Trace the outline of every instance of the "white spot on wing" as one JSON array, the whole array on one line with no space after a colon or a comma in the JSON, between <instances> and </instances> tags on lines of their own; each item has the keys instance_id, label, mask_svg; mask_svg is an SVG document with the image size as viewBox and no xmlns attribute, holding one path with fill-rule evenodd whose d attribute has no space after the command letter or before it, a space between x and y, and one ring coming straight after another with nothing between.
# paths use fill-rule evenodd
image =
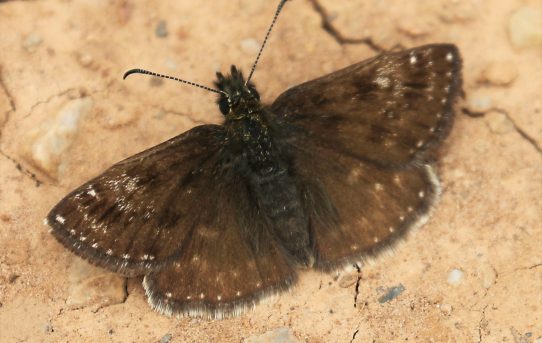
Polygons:
<instances>
[{"instance_id":1,"label":"white spot on wing","mask_svg":"<svg viewBox=\"0 0 542 343\"><path fill-rule=\"evenodd\" d=\"M453 54L450 52L449 51L446 55L446 60L449 62L453 61Z\"/></svg>"},{"instance_id":2,"label":"white spot on wing","mask_svg":"<svg viewBox=\"0 0 542 343\"><path fill-rule=\"evenodd\" d=\"M382 88L388 88L390 85L390 80L388 77L380 76L375 79L375 83Z\"/></svg>"},{"instance_id":3,"label":"white spot on wing","mask_svg":"<svg viewBox=\"0 0 542 343\"><path fill-rule=\"evenodd\" d=\"M410 58L410 64L414 65L415 64L417 63L417 57L415 55L411 55Z\"/></svg>"},{"instance_id":4,"label":"white spot on wing","mask_svg":"<svg viewBox=\"0 0 542 343\"><path fill-rule=\"evenodd\" d=\"M111 256L113 252L112 249L108 249L106 252L106 254Z\"/></svg>"},{"instance_id":5,"label":"white spot on wing","mask_svg":"<svg viewBox=\"0 0 542 343\"><path fill-rule=\"evenodd\" d=\"M57 215L56 214L55 219L58 223L63 224L65 223L65 218L59 215Z\"/></svg>"}]
</instances>

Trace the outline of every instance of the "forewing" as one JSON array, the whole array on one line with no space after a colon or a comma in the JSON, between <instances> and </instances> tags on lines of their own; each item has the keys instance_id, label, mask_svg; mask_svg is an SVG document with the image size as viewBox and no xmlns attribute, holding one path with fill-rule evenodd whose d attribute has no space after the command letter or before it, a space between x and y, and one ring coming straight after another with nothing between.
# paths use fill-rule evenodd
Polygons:
<instances>
[{"instance_id":1,"label":"forewing","mask_svg":"<svg viewBox=\"0 0 542 343\"><path fill-rule=\"evenodd\" d=\"M460 91L461 83L460 71L461 62L458 50L453 44L429 45L394 53L386 53L290 89L277 98L271 107L273 113L295 127L298 131L290 138L298 140L297 145L316 145L330 148L348 155L383 166L400 167L416 162L423 162L427 151L446 136L453 122L453 104Z\"/></svg>"},{"instance_id":2,"label":"forewing","mask_svg":"<svg viewBox=\"0 0 542 343\"><path fill-rule=\"evenodd\" d=\"M195 215L206 203L210 191L207 187L206 174L216 165L222 143L223 129L219 126L205 124L116 164L97 177L74 190L56 205L47 216L47 223L51 226L53 235L71 251L97 265L129 275L140 274L163 267L175 255L183 241L189 239L190 228L194 226Z\"/></svg>"},{"instance_id":3,"label":"forewing","mask_svg":"<svg viewBox=\"0 0 542 343\"><path fill-rule=\"evenodd\" d=\"M295 274L281 248L270 234L270 230L258 209L245 179L225 175L212 181L212 192L208 198L208 203L196 213L197 220L191 231L190 239L183 244L180 256L166 269L145 276L144 285L150 305L160 312L170 315L189 315L210 318L221 318L237 315L252 307L264 297L284 290L295 281Z\"/></svg>"},{"instance_id":4,"label":"forewing","mask_svg":"<svg viewBox=\"0 0 542 343\"><path fill-rule=\"evenodd\" d=\"M382 250L391 246L411 229L424 223L439 194L438 180L429 165L415 165L400 169L380 168L326 148L312 147L310 149L296 150L296 168L306 212L310 217L311 233L315 248L317 268L330 270L374 256Z\"/></svg>"}]
</instances>

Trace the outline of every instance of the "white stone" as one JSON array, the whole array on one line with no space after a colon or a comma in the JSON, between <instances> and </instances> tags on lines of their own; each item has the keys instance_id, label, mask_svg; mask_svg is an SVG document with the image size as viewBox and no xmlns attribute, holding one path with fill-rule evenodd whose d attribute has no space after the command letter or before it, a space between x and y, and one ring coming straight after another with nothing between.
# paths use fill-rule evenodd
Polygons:
<instances>
[{"instance_id":1,"label":"white stone","mask_svg":"<svg viewBox=\"0 0 542 343\"><path fill-rule=\"evenodd\" d=\"M64 154L70 147L79 128L79 124L82 118L89 112L92 107L92 99L88 97L73 100L65 104L63 108L54 115L51 115L52 119L31 134L34 138L30 150L31 159L43 170L50 176L56 178L59 172L59 168Z\"/></svg>"},{"instance_id":2,"label":"white stone","mask_svg":"<svg viewBox=\"0 0 542 343\"><path fill-rule=\"evenodd\" d=\"M447 282L451 285L456 285L460 284L464 276L464 272L459 269L453 268L448 275Z\"/></svg>"},{"instance_id":3,"label":"white stone","mask_svg":"<svg viewBox=\"0 0 542 343\"><path fill-rule=\"evenodd\" d=\"M73 262L68 269L68 296L65 303L72 309L86 307L90 306L96 308L122 303L126 297L126 279L114 273L108 272L103 269L91 265L87 262L75 256Z\"/></svg>"}]
</instances>

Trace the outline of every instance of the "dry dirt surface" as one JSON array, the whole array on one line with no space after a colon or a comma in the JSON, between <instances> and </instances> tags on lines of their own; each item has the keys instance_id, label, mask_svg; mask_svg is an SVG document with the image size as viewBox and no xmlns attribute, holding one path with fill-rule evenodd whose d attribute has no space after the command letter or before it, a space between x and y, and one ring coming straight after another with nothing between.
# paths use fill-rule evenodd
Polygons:
<instances>
[{"instance_id":1,"label":"dry dirt surface","mask_svg":"<svg viewBox=\"0 0 542 343\"><path fill-rule=\"evenodd\" d=\"M276 1L264 0L139 1L133 0L47 0L39 1L0 1L0 342L470 342L542 342L542 3L538 0L429 0L425 1L329 0L291 0L286 6L253 80L268 103L289 87L388 50L440 42L454 42L462 52L465 99L459 104L455 125L444 146L438 168L443 188L442 198L429 222L395 249L395 253L383 256L357 271L326 274L313 271L301 272L298 284L290 291L257 306L253 312L231 319L170 318L156 313L147 305L140 278L126 279L91 266L62 248L41 223L47 212L68 192L117 161L174 136L198 124L221 122L214 95L195 88L138 75L123 81L121 76L128 68L141 67L210 85L217 70L226 71L233 62L246 71L250 68L276 6Z\"/></svg>"}]
</instances>

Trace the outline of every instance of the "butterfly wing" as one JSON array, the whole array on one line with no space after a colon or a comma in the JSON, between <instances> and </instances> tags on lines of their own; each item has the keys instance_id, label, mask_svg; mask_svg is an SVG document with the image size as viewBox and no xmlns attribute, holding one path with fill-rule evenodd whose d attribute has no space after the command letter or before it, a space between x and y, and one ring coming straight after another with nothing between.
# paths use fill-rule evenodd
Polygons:
<instances>
[{"instance_id":1,"label":"butterfly wing","mask_svg":"<svg viewBox=\"0 0 542 343\"><path fill-rule=\"evenodd\" d=\"M47 223L51 226L53 235L71 251L95 264L110 270L130 275L141 274L160 267L173 258L181 242L189 238L189 229L194 221L194 213L201 207L205 205L206 185L200 176L201 170L211 164L221 145L222 127L213 125L203 125L195 128L170 140L118 163L100 175L76 189L59 202L50 212L47 217Z\"/></svg>"},{"instance_id":2,"label":"butterfly wing","mask_svg":"<svg viewBox=\"0 0 542 343\"><path fill-rule=\"evenodd\" d=\"M291 89L282 94L271 106L271 112L284 122L287 129L282 138L289 146L306 213L310 216L311 235L315 245L316 267L324 269L332 269L377 253L401 237L411 228L423 223L438 197L439 189L438 180L430 166L426 165L430 152L445 138L453 122L453 105L460 91L460 58L457 48L452 45L430 45L395 53L384 54Z\"/></svg>"},{"instance_id":3,"label":"butterfly wing","mask_svg":"<svg viewBox=\"0 0 542 343\"><path fill-rule=\"evenodd\" d=\"M442 44L424 46L395 53L384 54L290 89L277 98L271 107L272 112L298 129L298 134L291 137L299 140L298 144L320 145L353 157L382 166L402 168L406 165L423 161L427 151L445 138L453 122L453 103L460 91L461 83L460 73L461 61L457 48L453 45Z\"/></svg>"}]
</instances>

